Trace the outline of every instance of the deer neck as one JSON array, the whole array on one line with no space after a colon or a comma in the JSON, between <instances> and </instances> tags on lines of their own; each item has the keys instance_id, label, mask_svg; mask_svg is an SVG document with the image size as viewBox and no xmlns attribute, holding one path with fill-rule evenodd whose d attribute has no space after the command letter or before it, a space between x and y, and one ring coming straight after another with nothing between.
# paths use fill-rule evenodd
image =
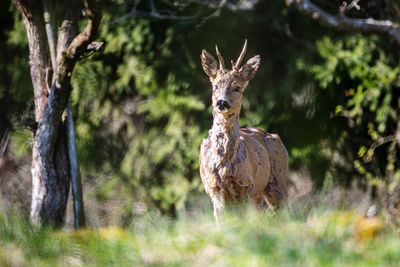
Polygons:
<instances>
[{"instance_id":1,"label":"deer neck","mask_svg":"<svg viewBox=\"0 0 400 267\"><path fill-rule=\"evenodd\" d=\"M224 116L218 113L213 112L214 119L213 120L213 125L210 131L210 136L213 148L216 155L219 160L219 165L225 165L228 163L232 163L235 159L239 150L240 141L239 130L240 132L239 123L239 114L234 114L230 116Z\"/></svg>"}]
</instances>

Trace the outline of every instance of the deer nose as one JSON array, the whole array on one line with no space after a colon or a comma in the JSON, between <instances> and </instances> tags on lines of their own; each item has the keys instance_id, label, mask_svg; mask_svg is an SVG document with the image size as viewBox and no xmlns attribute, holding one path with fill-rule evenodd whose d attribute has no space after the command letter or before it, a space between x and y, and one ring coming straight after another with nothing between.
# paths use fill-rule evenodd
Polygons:
<instances>
[{"instance_id":1,"label":"deer nose","mask_svg":"<svg viewBox=\"0 0 400 267\"><path fill-rule=\"evenodd\" d=\"M222 110L229 109L230 107L229 103L225 100L218 100L216 104L217 108L222 111Z\"/></svg>"}]
</instances>

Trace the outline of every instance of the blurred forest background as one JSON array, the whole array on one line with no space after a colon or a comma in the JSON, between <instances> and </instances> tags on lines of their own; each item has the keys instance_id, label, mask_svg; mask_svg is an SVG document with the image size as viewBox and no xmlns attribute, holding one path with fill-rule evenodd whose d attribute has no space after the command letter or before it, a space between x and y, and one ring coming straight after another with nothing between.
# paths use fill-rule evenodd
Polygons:
<instances>
[{"instance_id":1,"label":"blurred forest background","mask_svg":"<svg viewBox=\"0 0 400 267\"><path fill-rule=\"evenodd\" d=\"M78 153L83 181L85 208L88 222L95 225L128 224L133 218L150 210L173 216L201 207L211 209L211 204L205 196L198 171L199 146L212 123L210 84L200 65L200 53L203 48L213 53L216 43L226 60L237 58L246 37L249 43L246 59L256 54L261 55L261 66L245 93L241 117L241 126L255 126L280 135L290 154L290 184L293 195L312 180L312 190L326 192L337 186L350 190L362 190L370 201L388 207L389 198L393 212L399 208L393 198L397 196L400 177L399 153L400 143L400 87L399 46L391 39L384 36L343 33L322 26L284 1L206 1L154 1L158 17L152 13L152 1L117 1L103 1L103 16L97 39L105 42L105 51L83 58L75 67L72 78L71 106L75 122ZM2 204L19 208L28 216L30 207L31 187L30 169L34 122L32 81L30 77L27 39L23 23L15 7L8 1L0 1L0 109L1 159L0 180ZM361 9L351 16L400 21L400 6L397 1L377 1L365 1L376 4Z\"/></svg>"}]
</instances>

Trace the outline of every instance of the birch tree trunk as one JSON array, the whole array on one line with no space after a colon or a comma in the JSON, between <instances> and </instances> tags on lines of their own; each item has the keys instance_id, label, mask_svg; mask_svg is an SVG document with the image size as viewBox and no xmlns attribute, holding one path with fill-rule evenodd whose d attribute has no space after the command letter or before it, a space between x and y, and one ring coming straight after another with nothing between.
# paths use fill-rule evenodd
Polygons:
<instances>
[{"instance_id":1,"label":"birch tree trunk","mask_svg":"<svg viewBox=\"0 0 400 267\"><path fill-rule=\"evenodd\" d=\"M32 151L33 156L31 169L32 175L32 188L31 219L32 223L37 225L48 223L58 226L62 225L64 220L71 176L69 169L69 162L65 126L61 120L61 116L67 105L71 89L70 81L73 69L78 58L87 51L88 44L94 39L101 19L101 13L98 3L94 0L46 1L46 10L60 21L58 29L56 59L56 68L52 67L43 13L43 2L39 0L13 0L21 15L27 32L29 47L30 67L34 93L35 107L35 118L38 125L35 133ZM79 12L83 6L86 10L88 23L83 32L76 36L75 35L79 19Z\"/></svg>"}]
</instances>

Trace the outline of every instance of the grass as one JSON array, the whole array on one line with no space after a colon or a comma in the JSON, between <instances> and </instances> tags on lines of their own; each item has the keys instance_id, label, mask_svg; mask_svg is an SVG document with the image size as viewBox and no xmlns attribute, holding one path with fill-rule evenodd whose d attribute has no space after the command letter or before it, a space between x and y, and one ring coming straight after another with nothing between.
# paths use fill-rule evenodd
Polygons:
<instances>
[{"instance_id":1,"label":"grass","mask_svg":"<svg viewBox=\"0 0 400 267\"><path fill-rule=\"evenodd\" d=\"M0 266L187 266L400 266L400 241L397 234L389 228L384 226L379 218L374 221L365 219L354 211L333 211L325 214L323 209L314 209L306 214L283 211L275 216L249 209L226 212L221 226L217 227L211 213L202 213L195 216L184 216L174 220L152 214L148 214L134 221L128 228L110 227L98 229L87 229L76 231L54 230L44 228L39 230L32 228L26 220L10 212L3 212L0 216Z\"/></svg>"}]
</instances>

